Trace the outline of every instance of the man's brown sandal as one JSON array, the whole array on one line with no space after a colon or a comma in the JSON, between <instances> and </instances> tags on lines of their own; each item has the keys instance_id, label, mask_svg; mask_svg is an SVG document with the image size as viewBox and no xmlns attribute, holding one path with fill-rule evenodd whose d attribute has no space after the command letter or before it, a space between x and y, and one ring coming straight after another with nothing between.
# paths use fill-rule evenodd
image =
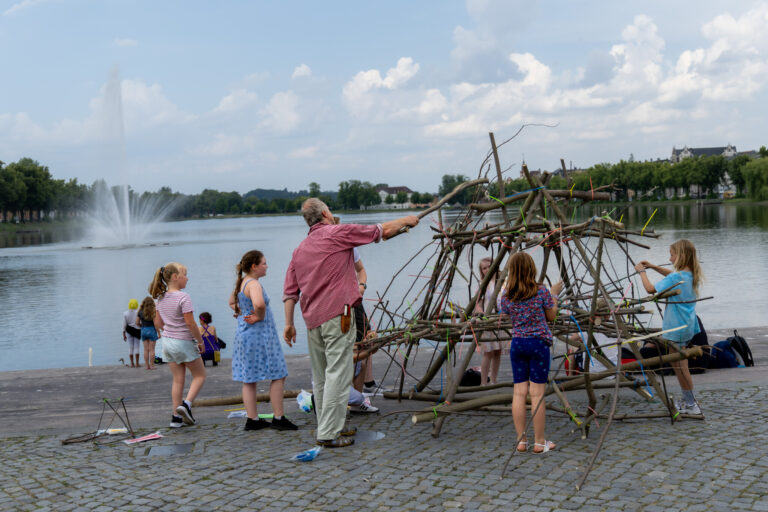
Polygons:
<instances>
[{"instance_id":1,"label":"man's brown sandal","mask_svg":"<svg viewBox=\"0 0 768 512\"><path fill-rule=\"evenodd\" d=\"M345 447L350 446L354 443L354 439L349 438L340 436L333 440L317 440L316 444L323 447L332 448Z\"/></svg>"}]
</instances>

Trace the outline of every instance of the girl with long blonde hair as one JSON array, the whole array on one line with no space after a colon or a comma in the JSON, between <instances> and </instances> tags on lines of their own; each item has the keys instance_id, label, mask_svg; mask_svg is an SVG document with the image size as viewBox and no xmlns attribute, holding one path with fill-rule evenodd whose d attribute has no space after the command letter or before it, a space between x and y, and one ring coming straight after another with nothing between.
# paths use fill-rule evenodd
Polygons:
<instances>
[{"instance_id":1,"label":"girl with long blonde hair","mask_svg":"<svg viewBox=\"0 0 768 512\"><path fill-rule=\"evenodd\" d=\"M678 329L671 332L666 332L662 336L665 341L676 344L680 349L685 348L695 334L699 333L700 329L695 310L699 290L703 277L694 244L685 238L674 242L669 249L669 260L675 270L656 265L644 260L635 266L646 292L654 294L670 289L681 290L679 294L666 298L667 303L664 314L662 330ZM682 401L676 405L680 413L701 415L700 407L695 399L693 383L687 359L670 363L682 389ZM647 276L646 268L654 270L665 277L654 285Z\"/></svg>"}]
</instances>

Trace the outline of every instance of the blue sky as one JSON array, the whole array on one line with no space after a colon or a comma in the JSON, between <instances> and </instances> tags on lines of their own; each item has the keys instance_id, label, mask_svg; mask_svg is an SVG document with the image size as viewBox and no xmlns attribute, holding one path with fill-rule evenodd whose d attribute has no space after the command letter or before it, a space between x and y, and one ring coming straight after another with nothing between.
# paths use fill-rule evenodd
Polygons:
<instances>
[{"instance_id":1,"label":"blue sky","mask_svg":"<svg viewBox=\"0 0 768 512\"><path fill-rule=\"evenodd\" d=\"M256 187L299 190L313 180L334 191L341 180L356 179L407 186L418 191L436 191L443 173L476 174L488 148L488 131L503 141L525 123L557 124L557 128L529 128L502 149L502 164L516 177L523 157L531 168L554 169L562 158L582 168L605 160L666 158L674 146L721 146L730 143L745 151L768 143L765 117L768 100L768 1L592 2L511 0L343 2L0 0L0 161L11 162L27 155L50 167L54 177L90 183L103 176L110 184L128 184L141 191L167 186L191 194L207 188L245 192Z\"/></svg>"}]
</instances>

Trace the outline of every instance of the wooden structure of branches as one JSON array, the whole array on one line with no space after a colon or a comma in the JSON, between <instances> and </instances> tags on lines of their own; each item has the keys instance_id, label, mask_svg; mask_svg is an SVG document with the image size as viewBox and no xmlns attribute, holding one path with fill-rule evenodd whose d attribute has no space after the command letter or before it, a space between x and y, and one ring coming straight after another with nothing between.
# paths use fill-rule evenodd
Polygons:
<instances>
[{"instance_id":1,"label":"wooden structure of branches","mask_svg":"<svg viewBox=\"0 0 768 512\"><path fill-rule=\"evenodd\" d=\"M512 139L497 145L491 132L489 152L481 164L476 178L462 184L419 217L435 212L432 222L433 238L396 273L369 315L376 329L377 337L362 342L362 351L385 347L395 363L389 369L400 372L396 390L385 393L386 398L429 401L432 405L412 414L412 423L433 422L432 435L438 437L448 416L511 403L512 393L499 391L513 383L468 387L459 386L478 343L511 340L511 319L495 312L496 298L507 276L506 259L512 252L523 251L537 253L540 283L562 280L565 286L559 298L559 314L550 325L553 336L584 355L584 371L576 375L565 375L562 356L554 358L546 395L560 403L544 405L567 416L585 439L595 418L608 418L591 460L596 457L615 412L618 393L623 386L634 390L645 401L659 396L663 416L675 419L680 416L666 392L664 383L650 370L664 364L700 354L700 348L680 350L672 346L666 355L643 360L638 349L645 339L660 339L659 330L646 327L649 313L658 309L658 302L679 292L669 290L650 296L639 296L633 284L634 264L629 252L630 244L648 249L641 239L658 236L653 229L631 230L607 212L575 223L575 211L587 201L611 199L607 190L549 190L550 175L529 172L524 163L521 169L531 188L510 194L506 188L498 149ZM632 351L638 361L624 364L608 358L594 335L600 333ZM430 354L430 363L424 375L413 376L409 363L414 355L425 347ZM563 392L580 389L586 394L587 410L576 411ZM444 209L456 195L467 190L474 196L471 204L461 209ZM482 280L474 275L479 252L492 258L490 269ZM594 389L610 387L614 394L599 401ZM488 289L493 290L481 313L475 308ZM621 414L620 419L658 417L660 413L637 415ZM437 387L432 384L439 372L446 377ZM596 360L605 370L589 371ZM407 377L416 382L409 390L404 387ZM636 370L642 370L642 382L633 375ZM615 377L608 387L600 380Z\"/></svg>"}]
</instances>

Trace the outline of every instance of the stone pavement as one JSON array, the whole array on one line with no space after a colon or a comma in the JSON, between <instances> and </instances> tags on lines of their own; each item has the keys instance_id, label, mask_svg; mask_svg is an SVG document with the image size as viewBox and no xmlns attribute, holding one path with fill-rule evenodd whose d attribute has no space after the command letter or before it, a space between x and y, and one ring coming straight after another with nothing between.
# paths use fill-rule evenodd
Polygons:
<instances>
[{"instance_id":1,"label":"stone pavement","mask_svg":"<svg viewBox=\"0 0 768 512\"><path fill-rule=\"evenodd\" d=\"M383 440L358 442L348 449L326 449L311 463L293 463L290 456L313 445L314 417L297 411L294 400L286 401L288 413L302 428L298 432L242 431L243 419L226 419L228 407L197 407L200 425L174 430L167 427L169 380L166 369L155 372L118 368L93 368L0 374L0 510L296 510L520 510L524 511L597 510L745 510L768 511L768 377L768 340L763 329L742 330L755 352L756 368L712 371L693 377L707 421L656 419L614 422L585 486L578 492L575 487L603 427L603 421L585 441L560 414L548 412L548 437L560 443L558 450L542 455L514 454L504 480L499 475L515 444L510 413L473 413L447 418L440 439L430 437L431 424L411 425L409 414L394 411L422 409L426 404L373 399L384 414L351 417L362 434L376 432L384 434ZM83 443L63 446L61 439L95 429L101 409L97 396L118 396L121 391L134 397L127 401L131 421L143 434L159 430L165 438L136 445ZM236 395L239 387L227 381L229 368L224 366L210 370L204 397ZM618 412L658 412L659 405L642 401L635 393L622 389ZM290 359L289 388L307 385L306 362L300 357ZM154 455L159 447L190 451L179 455ZM583 409L583 394L568 394L576 409ZM386 362L379 356L376 372L383 372ZM667 386L675 389L674 378L667 378Z\"/></svg>"}]
</instances>

